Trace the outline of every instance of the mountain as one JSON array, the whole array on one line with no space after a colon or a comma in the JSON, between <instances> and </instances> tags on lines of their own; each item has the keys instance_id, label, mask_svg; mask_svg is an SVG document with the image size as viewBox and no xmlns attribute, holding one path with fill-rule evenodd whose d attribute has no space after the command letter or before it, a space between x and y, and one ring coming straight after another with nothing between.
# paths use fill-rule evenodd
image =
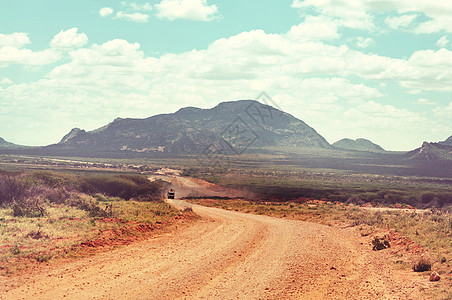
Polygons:
<instances>
[{"instance_id":1,"label":"mountain","mask_svg":"<svg viewBox=\"0 0 452 300\"><path fill-rule=\"evenodd\" d=\"M23 147L7 141L2 138L0 138L0 149L6 149L21 148Z\"/></svg>"},{"instance_id":2,"label":"mountain","mask_svg":"<svg viewBox=\"0 0 452 300\"><path fill-rule=\"evenodd\" d=\"M360 138L359 138L355 140L347 138L344 138L332 144L333 147L350 150L360 151L371 152L385 152L385 150L380 146L366 139Z\"/></svg>"},{"instance_id":3,"label":"mountain","mask_svg":"<svg viewBox=\"0 0 452 300\"><path fill-rule=\"evenodd\" d=\"M423 160L452 160L452 145L450 146L446 144L440 143L432 143L424 142L421 148L419 148L407 153L407 156L412 159Z\"/></svg>"},{"instance_id":4,"label":"mountain","mask_svg":"<svg viewBox=\"0 0 452 300\"><path fill-rule=\"evenodd\" d=\"M449 138L444 141L440 142L439 143L439 144L444 145L452 146L452 136L449 137Z\"/></svg>"},{"instance_id":5,"label":"mountain","mask_svg":"<svg viewBox=\"0 0 452 300\"><path fill-rule=\"evenodd\" d=\"M267 147L274 147L282 149L293 148L331 148L330 144L312 128L302 121L285 112L265 104L252 100L242 100L221 103L212 109L203 109L192 107L181 108L177 113L156 115L145 119L119 118L108 124L94 131L86 131L75 127L56 144L45 147L46 151L80 154L102 152L110 152L163 153L173 155L194 155L206 152L213 152L229 154L239 154L248 149L259 149Z\"/></svg>"}]
</instances>

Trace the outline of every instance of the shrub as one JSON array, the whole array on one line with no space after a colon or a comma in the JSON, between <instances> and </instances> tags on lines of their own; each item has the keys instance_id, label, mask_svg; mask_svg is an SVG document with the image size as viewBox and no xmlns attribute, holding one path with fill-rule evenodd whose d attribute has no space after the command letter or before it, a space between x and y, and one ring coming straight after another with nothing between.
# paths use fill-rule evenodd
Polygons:
<instances>
[{"instance_id":1,"label":"shrub","mask_svg":"<svg viewBox=\"0 0 452 300\"><path fill-rule=\"evenodd\" d=\"M428 193L423 193L421 196L421 202L425 204L430 202L434 200L435 196L435 194L430 192L426 192Z\"/></svg>"},{"instance_id":2,"label":"shrub","mask_svg":"<svg viewBox=\"0 0 452 300\"><path fill-rule=\"evenodd\" d=\"M38 197L38 196L46 199L53 203L64 203L64 201L67 197L68 195L61 190L59 190L55 188L50 188L49 186L43 185L38 185L34 186L31 186L31 187L27 189L25 193L27 197Z\"/></svg>"},{"instance_id":3,"label":"shrub","mask_svg":"<svg viewBox=\"0 0 452 300\"><path fill-rule=\"evenodd\" d=\"M36 261L40 263L49 261L52 257L52 255L50 254L39 254L35 256Z\"/></svg>"},{"instance_id":4,"label":"shrub","mask_svg":"<svg viewBox=\"0 0 452 300\"><path fill-rule=\"evenodd\" d=\"M372 244L373 246L372 250L377 251L385 249L390 247L390 245L388 241L384 238L373 237L375 238L372 240Z\"/></svg>"},{"instance_id":5,"label":"shrub","mask_svg":"<svg viewBox=\"0 0 452 300\"><path fill-rule=\"evenodd\" d=\"M49 236L48 235L44 233L39 229L38 231L34 230L28 233L26 236L27 237L38 240L44 238L49 238Z\"/></svg>"},{"instance_id":6,"label":"shrub","mask_svg":"<svg viewBox=\"0 0 452 300\"><path fill-rule=\"evenodd\" d=\"M24 180L28 186L39 185L43 185L47 186L51 188L72 187L76 185L77 181L75 177L68 174L49 171L35 171L26 174Z\"/></svg>"},{"instance_id":7,"label":"shrub","mask_svg":"<svg viewBox=\"0 0 452 300\"><path fill-rule=\"evenodd\" d=\"M184 210L184 212L193 212L193 211L192 207L185 207Z\"/></svg>"},{"instance_id":8,"label":"shrub","mask_svg":"<svg viewBox=\"0 0 452 300\"><path fill-rule=\"evenodd\" d=\"M431 269L431 263L427 260L423 258L422 258L419 260L413 265L413 269L415 272L419 272L430 271Z\"/></svg>"},{"instance_id":9,"label":"shrub","mask_svg":"<svg viewBox=\"0 0 452 300\"><path fill-rule=\"evenodd\" d=\"M0 206L9 205L23 197L25 194L25 190L24 186L17 177L7 176L0 176Z\"/></svg>"},{"instance_id":10,"label":"shrub","mask_svg":"<svg viewBox=\"0 0 452 300\"><path fill-rule=\"evenodd\" d=\"M8 250L14 255L19 255L21 252L20 247L19 249L18 245L15 245Z\"/></svg>"},{"instance_id":11,"label":"shrub","mask_svg":"<svg viewBox=\"0 0 452 300\"><path fill-rule=\"evenodd\" d=\"M80 188L81 192L93 195L96 194L103 194L112 197L119 197L128 200L134 198L142 200L160 198L161 190L161 185L155 182L151 182L144 177L139 175L117 175L113 176L109 175L96 175L87 177L80 179Z\"/></svg>"},{"instance_id":12,"label":"shrub","mask_svg":"<svg viewBox=\"0 0 452 300\"><path fill-rule=\"evenodd\" d=\"M46 212L44 205L44 201L42 197L38 196L26 198L14 202L13 207L13 215L16 217L43 217Z\"/></svg>"},{"instance_id":13,"label":"shrub","mask_svg":"<svg viewBox=\"0 0 452 300\"><path fill-rule=\"evenodd\" d=\"M98 206L92 203L80 202L78 206L78 208L79 208L88 212L89 213L89 217L107 217L110 215L107 211L102 209Z\"/></svg>"}]
</instances>

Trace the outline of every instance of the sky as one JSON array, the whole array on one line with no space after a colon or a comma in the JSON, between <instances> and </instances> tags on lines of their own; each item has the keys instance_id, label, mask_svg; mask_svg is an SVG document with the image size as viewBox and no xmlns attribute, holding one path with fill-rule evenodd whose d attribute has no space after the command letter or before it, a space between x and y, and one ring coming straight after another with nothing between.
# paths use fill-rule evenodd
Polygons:
<instances>
[{"instance_id":1,"label":"sky","mask_svg":"<svg viewBox=\"0 0 452 300\"><path fill-rule=\"evenodd\" d=\"M304 121L332 143L343 138L367 138L389 150L411 150L420 146L423 141L442 141L452 135L452 0L259 0L156 0L148 1L64 0L17 0L0 2L0 137L17 144L28 145L46 145L57 142L74 127L93 131L118 117L143 118L162 113L172 113L185 106L211 108L224 101L255 99L264 91L279 108Z\"/></svg>"}]
</instances>

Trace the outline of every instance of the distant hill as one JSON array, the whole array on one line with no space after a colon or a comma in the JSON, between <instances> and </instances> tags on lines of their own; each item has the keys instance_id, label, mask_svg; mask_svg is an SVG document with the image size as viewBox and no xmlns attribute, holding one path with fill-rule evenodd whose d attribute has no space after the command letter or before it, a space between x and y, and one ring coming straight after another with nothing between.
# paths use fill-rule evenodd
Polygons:
<instances>
[{"instance_id":1,"label":"distant hill","mask_svg":"<svg viewBox=\"0 0 452 300\"><path fill-rule=\"evenodd\" d=\"M452 160L452 145L450 146L446 144L442 143L433 143L424 142L423 146L408 153L405 155L412 159L423 160Z\"/></svg>"},{"instance_id":2,"label":"distant hill","mask_svg":"<svg viewBox=\"0 0 452 300\"><path fill-rule=\"evenodd\" d=\"M0 138L0 149L10 149L19 148L23 148L24 146L17 145L13 143L7 141L2 138Z\"/></svg>"},{"instance_id":3,"label":"distant hill","mask_svg":"<svg viewBox=\"0 0 452 300\"><path fill-rule=\"evenodd\" d=\"M222 153L237 154L243 153L247 149L255 148L275 147L283 149L290 148L331 148L330 144L312 128L302 121L285 112L253 100L241 100L221 103L212 109L203 109L191 107L183 108L173 114L162 114L143 119L119 118L108 124L94 131L86 131L79 128L74 128L57 144L45 147L44 151L72 153L78 155L99 152L128 152L156 154L160 153L174 155L199 154L205 151L218 151Z\"/></svg>"},{"instance_id":4,"label":"distant hill","mask_svg":"<svg viewBox=\"0 0 452 300\"><path fill-rule=\"evenodd\" d=\"M366 139L360 138L359 138L355 140L347 138L344 138L332 144L332 146L337 148L351 150L359 151L374 152L385 152L385 149L384 149L380 146Z\"/></svg>"},{"instance_id":5,"label":"distant hill","mask_svg":"<svg viewBox=\"0 0 452 300\"><path fill-rule=\"evenodd\" d=\"M444 141L438 143L444 145L452 146L452 136L449 137L449 138Z\"/></svg>"}]
</instances>

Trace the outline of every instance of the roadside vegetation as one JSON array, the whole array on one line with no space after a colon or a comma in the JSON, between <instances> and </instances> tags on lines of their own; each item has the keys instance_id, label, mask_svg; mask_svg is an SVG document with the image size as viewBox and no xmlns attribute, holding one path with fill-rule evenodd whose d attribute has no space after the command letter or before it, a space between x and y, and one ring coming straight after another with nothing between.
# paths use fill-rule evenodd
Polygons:
<instances>
[{"instance_id":1,"label":"roadside vegetation","mask_svg":"<svg viewBox=\"0 0 452 300\"><path fill-rule=\"evenodd\" d=\"M85 176L78 176L74 174L45 171L0 172L0 275L10 274L33 263L45 262L58 257L76 256L88 249L98 246L115 246L146 234L181 216L178 211L162 201L166 186L166 182L150 181L144 176L136 174L97 174Z\"/></svg>"},{"instance_id":2,"label":"roadside vegetation","mask_svg":"<svg viewBox=\"0 0 452 300\"><path fill-rule=\"evenodd\" d=\"M229 174L219 173L198 173L196 169L186 169L184 175L193 176L229 188L248 192L251 198L268 201L293 201L299 199L327 199L332 202L351 203L358 205L368 204L376 207L381 206L387 207L396 205L419 208L446 208L452 206L452 191L450 187L451 181L447 179L437 179L417 177L406 177L360 174L353 174L330 170L311 172L275 170L247 170L243 169L233 169Z\"/></svg>"}]
</instances>

